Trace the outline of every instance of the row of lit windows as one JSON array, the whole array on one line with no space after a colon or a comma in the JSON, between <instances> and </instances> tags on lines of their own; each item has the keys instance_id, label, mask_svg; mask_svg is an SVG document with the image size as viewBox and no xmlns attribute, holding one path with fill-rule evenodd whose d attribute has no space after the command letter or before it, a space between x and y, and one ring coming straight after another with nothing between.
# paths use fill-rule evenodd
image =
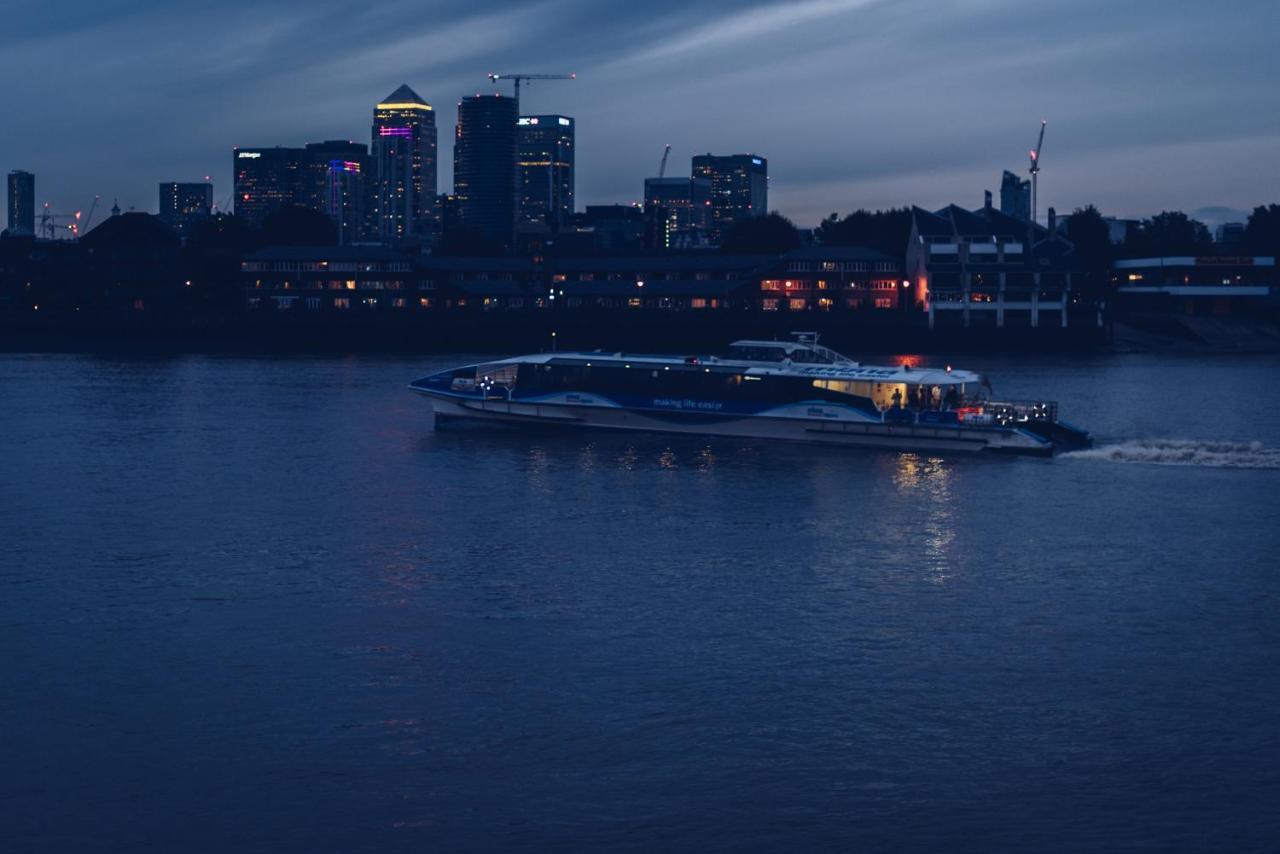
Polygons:
<instances>
[{"instance_id":1,"label":"row of lit windows","mask_svg":"<svg viewBox=\"0 0 1280 854\"><path fill-rule=\"evenodd\" d=\"M380 297L365 297L353 299L348 297L333 298L330 302L318 297L307 297L277 296L271 298L271 304L279 308L293 308L297 303L310 310L317 310L327 305L337 309L349 309L354 306L362 306L368 308L377 308L381 302ZM409 306L411 300L401 297L397 297L386 301L386 304L393 308L402 309ZM422 308L431 308L436 303L430 298L421 298L416 303ZM263 304L262 299L254 297L248 300L250 307L259 307Z\"/></svg>"},{"instance_id":2,"label":"row of lit windows","mask_svg":"<svg viewBox=\"0 0 1280 854\"><path fill-rule=\"evenodd\" d=\"M271 261L244 261L241 270L248 272L409 272L410 264L406 262L323 262Z\"/></svg>"},{"instance_id":3,"label":"row of lit windows","mask_svg":"<svg viewBox=\"0 0 1280 854\"><path fill-rule=\"evenodd\" d=\"M1205 286L1219 285L1250 284L1262 285L1270 283L1270 275L1262 271L1250 271L1247 278L1243 275L1233 275L1220 276L1215 273L1206 271L1195 273L1195 284ZM1153 274L1160 284L1174 284L1191 285L1193 281L1193 275L1179 275L1175 273ZM1126 278L1128 282L1140 282L1144 280L1144 275L1140 273L1129 273ZM1118 275L1112 275L1112 282L1117 284L1121 281Z\"/></svg>"},{"instance_id":4,"label":"row of lit windows","mask_svg":"<svg viewBox=\"0 0 1280 854\"><path fill-rule=\"evenodd\" d=\"M420 308L427 309L440 306L441 300L424 297L413 300L403 297L386 298L375 296L325 298L317 297L275 296L269 298L249 297L248 304L252 309L268 305L285 310L299 305L309 310L318 310L326 306L341 310L350 309L354 307L377 308L384 305L396 309L404 309L415 303ZM486 308L524 308L523 297L486 297L476 302ZM469 303L467 297L444 302L445 307L466 308ZM141 309L141 299L135 307Z\"/></svg>"},{"instance_id":5,"label":"row of lit windows","mask_svg":"<svg viewBox=\"0 0 1280 854\"><path fill-rule=\"evenodd\" d=\"M810 300L803 298L796 298L782 299L766 298L761 301L761 309L767 311L777 311L784 308L793 311L804 311L810 307ZM877 309L893 309L894 301L887 297L878 297L871 301L871 306ZM815 301L817 309L825 311L833 309L835 305L835 300L828 298L820 298ZM847 308L856 309L864 307L866 301L859 299L846 299L845 304Z\"/></svg>"},{"instance_id":6,"label":"row of lit windows","mask_svg":"<svg viewBox=\"0 0 1280 854\"><path fill-rule=\"evenodd\" d=\"M811 282L807 280L790 280L766 279L761 281L760 290L765 291L801 291L815 289L819 290L836 289L826 280L820 279L815 282ZM848 289L895 290L899 284L894 280L877 280L870 282L848 282L843 286Z\"/></svg>"},{"instance_id":7,"label":"row of lit windows","mask_svg":"<svg viewBox=\"0 0 1280 854\"><path fill-rule=\"evenodd\" d=\"M965 302L965 293L958 291L931 291L930 296L930 301L940 303L960 303ZM998 293L973 292L968 295L968 303L984 303L1001 302L1002 294ZM1019 303L1031 301L1036 292L1028 291L1024 292L1003 292L1003 303ZM1064 299L1067 292L1042 290L1038 292L1038 298L1052 302Z\"/></svg>"},{"instance_id":8,"label":"row of lit windows","mask_svg":"<svg viewBox=\"0 0 1280 854\"><path fill-rule=\"evenodd\" d=\"M870 265L865 262L842 262L828 261L816 262L795 261L787 263L787 272L810 272L816 270L824 272L867 272L869 269L874 272L895 272L898 266L892 262L876 262Z\"/></svg>"},{"instance_id":9,"label":"row of lit windows","mask_svg":"<svg viewBox=\"0 0 1280 854\"><path fill-rule=\"evenodd\" d=\"M415 287L419 290L436 290L435 280L423 279L411 284L403 280L358 279L283 281L256 279L253 286L258 289L312 290L401 290ZM767 292L803 292L815 290L876 291L896 291L899 285L896 281L877 280L869 282L850 282L843 285L825 280L818 281L766 279L760 281L759 290ZM486 274L477 274L470 276L455 274L449 278L454 283L459 285L491 280ZM497 281L514 281L512 274L499 274L492 278ZM552 278L554 282L563 282L565 277L558 275ZM946 286L935 283L935 289L946 290ZM636 281L637 288L643 288L643 282Z\"/></svg>"},{"instance_id":10,"label":"row of lit windows","mask_svg":"<svg viewBox=\"0 0 1280 854\"><path fill-rule=\"evenodd\" d=\"M526 301L521 297L486 297L469 302L467 298L443 301L425 297L414 300L403 297L391 297L367 296L324 298L316 296L273 296L264 298L250 297L247 304L252 308L269 306L281 309L303 308L309 310L367 308L389 307L395 309L405 309L412 305L425 309L438 307L465 308L473 303L487 309L503 308L523 309ZM566 301L569 307L576 308L588 305L604 308L644 308L708 310L733 307L734 301L717 298L701 297L684 298L667 297L645 300L639 297L621 298L593 298L573 297ZM802 299L785 300L764 300L761 305L764 310L775 311L782 307L796 311L809 309L809 301ZM816 300L816 307L821 310L832 310L836 301L829 299ZM891 308L890 300L877 298L874 306L878 308ZM857 308L863 306L864 300L847 300L848 307ZM544 309L547 304L542 300L536 300L536 305Z\"/></svg>"},{"instance_id":11,"label":"row of lit windows","mask_svg":"<svg viewBox=\"0 0 1280 854\"><path fill-rule=\"evenodd\" d=\"M716 298L692 297L686 301L680 298L662 297L647 301L651 306L655 305L660 308L688 307L692 309L716 309L728 303ZM619 307L624 305L629 308L643 308L646 301L639 297L632 297L624 299L572 297L565 301L569 308L577 308L587 304L593 304L599 307Z\"/></svg>"},{"instance_id":12,"label":"row of lit windows","mask_svg":"<svg viewBox=\"0 0 1280 854\"><path fill-rule=\"evenodd\" d=\"M552 275L552 281L558 283L569 281L635 281L639 283L647 280L658 281L679 281L689 279L697 281L731 281L737 277L732 273L712 273L703 271L696 272L691 275L668 272L660 275L647 276L642 273L629 272L625 273L610 273L598 275L590 272L583 272L575 274L556 274Z\"/></svg>"},{"instance_id":13,"label":"row of lit windows","mask_svg":"<svg viewBox=\"0 0 1280 854\"><path fill-rule=\"evenodd\" d=\"M339 280L311 281L299 283L287 281L276 283L268 283L267 287L271 289L292 290L358 290L401 290L405 288L405 284L401 281L395 280ZM434 285L428 281L419 285L420 290L433 289ZM263 288L263 280L255 280L255 288Z\"/></svg>"},{"instance_id":14,"label":"row of lit windows","mask_svg":"<svg viewBox=\"0 0 1280 854\"><path fill-rule=\"evenodd\" d=\"M343 280L289 281L274 282L258 279L253 283L256 289L309 290L406 290L406 282L399 280L363 280L347 279ZM767 279L760 282L760 290L767 292L803 292L813 290L839 290L829 286L825 279L813 283L802 280L785 280ZM896 281L876 281L868 283L848 283L843 290L855 290L893 291L897 289ZM419 280L416 285L418 290L434 290L437 284L432 280ZM483 275L472 279L458 278L457 283L485 281ZM643 283L637 282L637 287L643 287Z\"/></svg>"}]
</instances>

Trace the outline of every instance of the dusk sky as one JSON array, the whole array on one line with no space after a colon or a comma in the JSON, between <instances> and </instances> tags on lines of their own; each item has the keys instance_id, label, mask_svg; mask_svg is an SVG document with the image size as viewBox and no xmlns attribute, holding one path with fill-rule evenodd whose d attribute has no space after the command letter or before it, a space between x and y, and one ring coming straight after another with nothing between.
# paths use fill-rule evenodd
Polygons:
<instances>
[{"instance_id":1,"label":"dusk sky","mask_svg":"<svg viewBox=\"0 0 1280 854\"><path fill-rule=\"evenodd\" d=\"M810 227L829 212L909 204L978 206L1006 167L1024 174L1041 117L1048 118L1039 204L1065 211L1090 201L1121 217L1213 205L1243 208L1280 200L1280 5L1275 0L1014 2L1010 0L805 0L769 2L542 0L538 2L381 2L362 7L345 2L74 0L49 5L7 0L0 4L0 78L5 80L0 170L26 169L37 173L37 200L67 211L87 207L95 193L126 208L155 211L157 181L214 179L216 200L228 197L234 145L292 145L337 138L368 142L373 103L406 82L438 109L441 193L452 187L452 136L458 97L495 90L485 72L577 72L576 81L535 83L524 90L524 112L562 112L577 118L577 205L636 201L668 142L673 146L668 174L687 174L692 154L754 152L769 158L771 207Z\"/></svg>"}]
</instances>

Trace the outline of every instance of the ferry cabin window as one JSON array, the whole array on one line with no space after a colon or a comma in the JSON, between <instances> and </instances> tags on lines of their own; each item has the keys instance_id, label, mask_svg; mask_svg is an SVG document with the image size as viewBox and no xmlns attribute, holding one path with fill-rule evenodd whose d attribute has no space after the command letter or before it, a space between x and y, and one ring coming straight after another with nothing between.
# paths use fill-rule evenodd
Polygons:
<instances>
[{"instance_id":1,"label":"ferry cabin window","mask_svg":"<svg viewBox=\"0 0 1280 854\"><path fill-rule=\"evenodd\" d=\"M792 351L790 355L792 362L803 364L831 364L835 361L828 354L818 351L803 348L799 348Z\"/></svg>"},{"instance_id":2,"label":"ferry cabin window","mask_svg":"<svg viewBox=\"0 0 1280 854\"><path fill-rule=\"evenodd\" d=\"M728 357L735 360L769 362L782 362L786 356L785 347L740 345L730 347Z\"/></svg>"},{"instance_id":3,"label":"ferry cabin window","mask_svg":"<svg viewBox=\"0 0 1280 854\"><path fill-rule=\"evenodd\" d=\"M899 383L883 383L866 381L814 379L813 386L842 394L869 399L880 409L891 408L895 403L893 395L896 390L899 396L897 402L901 406L908 406L907 385Z\"/></svg>"},{"instance_id":4,"label":"ferry cabin window","mask_svg":"<svg viewBox=\"0 0 1280 854\"><path fill-rule=\"evenodd\" d=\"M813 383L814 387L851 395L870 397L873 383L865 381L832 380L824 379L815 379Z\"/></svg>"},{"instance_id":5,"label":"ferry cabin window","mask_svg":"<svg viewBox=\"0 0 1280 854\"><path fill-rule=\"evenodd\" d=\"M615 364L588 366L582 365L526 365L521 368L517 387L521 393L530 394L557 391L594 393L612 397L629 396L639 397L638 405L647 405L647 399L666 397L712 401L752 401L774 403L795 402L813 397L811 381L797 377L764 377L746 382L741 374L699 369L658 369L650 364L636 364L629 368Z\"/></svg>"},{"instance_id":6,"label":"ferry cabin window","mask_svg":"<svg viewBox=\"0 0 1280 854\"><path fill-rule=\"evenodd\" d=\"M519 364L483 364L476 367L475 380L480 381L487 381L495 385L511 387L516 381L519 368Z\"/></svg>"}]
</instances>

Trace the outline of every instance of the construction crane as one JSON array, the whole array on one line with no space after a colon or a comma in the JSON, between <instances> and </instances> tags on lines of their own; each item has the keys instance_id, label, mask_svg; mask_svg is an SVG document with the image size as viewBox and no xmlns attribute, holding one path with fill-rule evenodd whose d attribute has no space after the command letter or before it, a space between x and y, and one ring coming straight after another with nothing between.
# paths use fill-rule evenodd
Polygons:
<instances>
[{"instance_id":1,"label":"construction crane","mask_svg":"<svg viewBox=\"0 0 1280 854\"><path fill-rule=\"evenodd\" d=\"M73 239L78 237L78 224L81 213L67 214L52 213L50 203L45 203L39 219L39 233L49 240L61 238L68 238ZM61 234L65 230L67 234Z\"/></svg>"},{"instance_id":2,"label":"construction crane","mask_svg":"<svg viewBox=\"0 0 1280 854\"><path fill-rule=\"evenodd\" d=\"M95 195L90 207L88 213L84 218L83 222L79 224L78 232L86 233L90 230L94 215L100 199L100 195Z\"/></svg>"},{"instance_id":3,"label":"construction crane","mask_svg":"<svg viewBox=\"0 0 1280 854\"><path fill-rule=\"evenodd\" d=\"M661 179L664 177L666 167L671 149L671 145L666 143L658 172L658 178Z\"/></svg>"},{"instance_id":4,"label":"construction crane","mask_svg":"<svg viewBox=\"0 0 1280 854\"><path fill-rule=\"evenodd\" d=\"M519 105L521 81L544 80L569 80L576 79L576 73L562 74L489 73L487 77L496 84L499 80L512 80L514 84L514 97L517 103L517 109Z\"/></svg>"},{"instance_id":5,"label":"construction crane","mask_svg":"<svg viewBox=\"0 0 1280 854\"><path fill-rule=\"evenodd\" d=\"M1037 195L1038 175L1040 171L1040 158L1047 121L1042 120L1036 147L1029 152L1030 158L1030 172L1032 185L1031 190L1031 220L1033 224L1037 221Z\"/></svg>"}]
</instances>

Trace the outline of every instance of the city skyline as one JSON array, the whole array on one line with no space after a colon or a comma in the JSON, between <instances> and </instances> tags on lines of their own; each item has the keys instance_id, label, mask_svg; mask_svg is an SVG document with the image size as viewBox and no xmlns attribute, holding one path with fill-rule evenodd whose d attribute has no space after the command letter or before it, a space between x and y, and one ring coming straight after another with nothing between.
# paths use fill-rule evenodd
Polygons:
<instances>
[{"instance_id":1,"label":"city skyline","mask_svg":"<svg viewBox=\"0 0 1280 854\"><path fill-rule=\"evenodd\" d=\"M12 72L53 50L105 57L96 74L73 76L56 65L35 85L6 94L13 115L41 116L41 126L0 139L0 171L26 170L37 174L37 200L61 211L87 208L93 196L152 211L157 182L213 180L219 204L231 193L228 151L235 146L301 145L314 139L364 139L370 103L405 82L438 108L437 127L451 128L461 96L495 91L485 71L577 72L574 82L529 85L522 91L522 114L568 114L578 121L578 205L640 201L644 179L655 175L664 144L673 144L671 175L680 175L694 154L754 152L771 159L770 207L809 227L831 212L914 204L931 208L955 199L977 206L1007 168L1022 176L1040 118L1049 118L1039 211L1093 203L1120 217L1215 205L1248 209L1280 193L1272 151L1280 138L1273 80L1280 64L1267 45L1280 15L1270 4L1249 0L1222 11L1140 2L1106 12L1102 3L1020 5L997 0L956 4L820 0L789 3L655 5L631 12L569 2L489 4L471 13L393 4L355 17L325 1L308 7L193 4L177 10L141 0L111 11L73 4L56 15L33 7L8 15L0 71ZM177 34L192 30L205 38L204 63L180 63ZM83 107L65 115L40 109L49 97L76 94ZM452 187L452 145L441 139L439 191ZM1166 45L1192 29L1198 38L1170 63ZM295 53L291 42L305 43L323 62ZM84 126L95 127L94 146L85 146ZM126 38L138 50L115 50Z\"/></svg>"}]
</instances>

